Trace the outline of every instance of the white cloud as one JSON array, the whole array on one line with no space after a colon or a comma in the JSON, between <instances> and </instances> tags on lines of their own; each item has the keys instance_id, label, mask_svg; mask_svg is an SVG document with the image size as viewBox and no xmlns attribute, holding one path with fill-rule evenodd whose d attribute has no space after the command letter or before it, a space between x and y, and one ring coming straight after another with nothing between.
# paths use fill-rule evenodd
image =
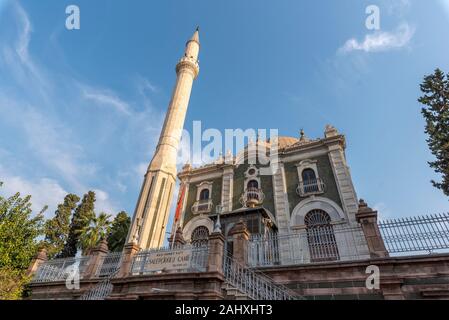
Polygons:
<instances>
[{"instance_id":1,"label":"white cloud","mask_svg":"<svg viewBox=\"0 0 449 320\"><path fill-rule=\"evenodd\" d=\"M145 107L142 112L133 110L130 103L120 98L119 94L100 85L88 85L71 78L70 72L56 72L40 64L38 59L30 52L29 45L32 41L32 23L18 1L15 5L2 14L10 14L10 19L18 25L4 23L7 28L0 29L0 125L6 124L14 135L7 137L17 146L8 150L0 148L0 160L3 170L0 174L0 181L4 181L5 185L0 192L31 194L33 198L33 209L39 211L43 205L49 205L51 215L67 193L72 192L82 197L84 193L95 188L97 195L96 212L104 211L110 214L114 214L129 205L129 199L135 200L133 196L126 196L128 187L135 187L135 179L112 180L107 182L106 177L118 177L120 172L126 168L133 177L137 177L133 167L138 167L139 174L137 178L141 181L149 162L137 164L133 153L130 157L122 156L126 152L144 153L145 161L149 157L148 150L153 150L163 121L162 113L153 109L149 101L151 94L160 90L143 76L135 86L137 99L132 105L141 105ZM94 105L108 107L117 111L106 119L85 112ZM111 164L106 157L115 157L124 165ZM97 154L100 147L105 148L105 154ZM124 199L117 196L128 197Z\"/></svg>"},{"instance_id":2,"label":"white cloud","mask_svg":"<svg viewBox=\"0 0 449 320\"><path fill-rule=\"evenodd\" d=\"M344 53L348 53L353 51L376 52L387 51L393 49L398 49L404 47L408 45L414 34L415 30L406 23L404 23L393 32L387 32L381 31L366 35L363 41L361 42L354 38L347 40L343 47L339 48L339 52Z\"/></svg>"},{"instance_id":3,"label":"white cloud","mask_svg":"<svg viewBox=\"0 0 449 320\"><path fill-rule=\"evenodd\" d=\"M112 92L108 90L95 90L91 88L84 87L82 90L83 96L85 98L93 101L101 105L107 105L111 106L120 112L126 115L130 115L131 113L129 105L118 97Z\"/></svg>"},{"instance_id":4,"label":"white cloud","mask_svg":"<svg viewBox=\"0 0 449 320\"><path fill-rule=\"evenodd\" d=\"M104 212L110 215L115 216L118 211L116 207L112 204L110 200L109 195L106 191L98 189L94 189L93 191L95 192L96 197L95 210L97 213Z\"/></svg>"},{"instance_id":5,"label":"white cloud","mask_svg":"<svg viewBox=\"0 0 449 320\"><path fill-rule=\"evenodd\" d=\"M17 192L20 192L21 196L24 197L28 195L32 195L31 199L33 212L36 214L41 211L44 206L48 205L49 207L44 216L47 218L51 217L56 209L58 203L62 202L67 192L64 188L60 186L58 182L52 179L42 178L35 181L28 180L22 177L14 175L10 175L0 166L0 181L4 182L3 186L0 188L0 192L3 196L8 197L13 195Z\"/></svg>"}]
</instances>

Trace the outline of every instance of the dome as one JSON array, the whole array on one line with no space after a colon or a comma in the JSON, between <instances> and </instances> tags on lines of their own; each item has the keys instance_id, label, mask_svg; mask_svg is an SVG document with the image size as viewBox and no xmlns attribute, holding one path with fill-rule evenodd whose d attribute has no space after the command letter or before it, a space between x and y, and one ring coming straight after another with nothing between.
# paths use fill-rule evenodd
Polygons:
<instances>
[{"instance_id":1,"label":"dome","mask_svg":"<svg viewBox=\"0 0 449 320\"><path fill-rule=\"evenodd\" d=\"M280 136L276 139L278 139L278 149L282 149L294 144L298 142L299 141L297 138L284 136ZM269 138L266 142L271 143L271 141Z\"/></svg>"}]
</instances>

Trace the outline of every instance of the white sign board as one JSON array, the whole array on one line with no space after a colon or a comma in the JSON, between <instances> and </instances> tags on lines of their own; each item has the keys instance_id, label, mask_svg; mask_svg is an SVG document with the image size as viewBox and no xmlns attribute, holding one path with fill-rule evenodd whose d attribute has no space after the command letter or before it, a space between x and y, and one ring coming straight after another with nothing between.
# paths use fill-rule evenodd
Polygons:
<instances>
[{"instance_id":1,"label":"white sign board","mask_svg":"<svg viewBox=\"0 0 449 320\"><path fill-rule=\"evenodd\" d=\"M176 270L185 269L190 267L192 250L175 250L169 251L153 252L146 258L144 270L148 272L158 271L163 270Z\"/></svg>"}]
</instances>

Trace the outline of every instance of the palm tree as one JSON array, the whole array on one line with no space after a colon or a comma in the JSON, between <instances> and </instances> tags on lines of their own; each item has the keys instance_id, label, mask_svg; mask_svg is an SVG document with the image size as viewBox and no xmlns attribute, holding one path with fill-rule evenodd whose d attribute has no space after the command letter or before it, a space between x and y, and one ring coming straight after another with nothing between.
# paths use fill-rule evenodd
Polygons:
<instances>
[{"instance_id":1,"label":"palm tree","mask_svg":"<svg viewBox=\"0 0 449 320\"><path fill-rule=\"evenodd\" d=\"M103 212L97 216L93 211L90 214L82 218L83 225L86 226L81 229L79 233L80 246L83 255L87 254L90 250L94 248L99 244L101 240L106 239L109 232L111 222L110 219L111 216Z\"/></svg>"}]
</instances>

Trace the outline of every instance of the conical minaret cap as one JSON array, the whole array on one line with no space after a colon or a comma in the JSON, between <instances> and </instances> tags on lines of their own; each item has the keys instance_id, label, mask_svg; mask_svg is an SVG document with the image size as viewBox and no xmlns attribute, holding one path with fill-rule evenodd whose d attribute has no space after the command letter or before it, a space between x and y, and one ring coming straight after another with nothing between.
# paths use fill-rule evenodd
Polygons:
<instances>
[{"instance_id":1,"label":"conical minaret cap","mask_svg":"<svg viewBox=\"0 0 449 320\"><path fill-rule=\"evenodd\" d=\"M194 41L198 43L199 44L200 44L199 33L199 27L197 27L193 35L189 41Z\"/></svg>"}]
</instances>

